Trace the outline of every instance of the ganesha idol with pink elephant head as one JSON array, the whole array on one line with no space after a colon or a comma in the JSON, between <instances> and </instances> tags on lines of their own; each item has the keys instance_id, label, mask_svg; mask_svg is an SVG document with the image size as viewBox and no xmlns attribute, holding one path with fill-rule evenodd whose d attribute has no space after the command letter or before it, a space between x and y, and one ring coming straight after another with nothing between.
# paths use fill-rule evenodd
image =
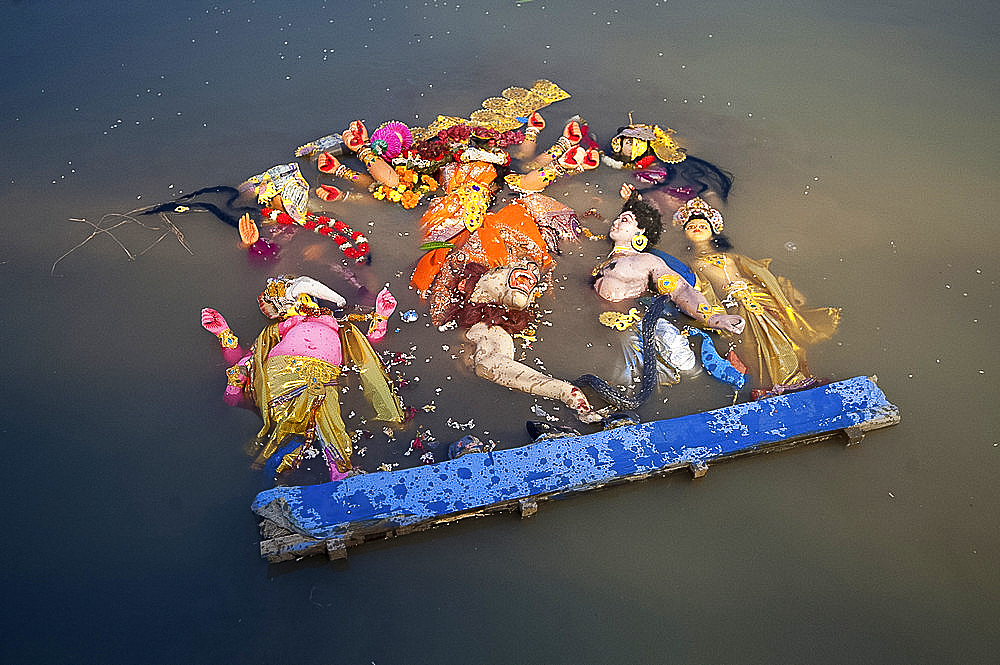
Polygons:
<instances>
[{"instance_id":1,"label":"ganesha idol with pink elephant head","mask_svg":"<svg viewBox=\"0 0 1000 665\"><path fill-rule=\"evenodd\" d=\"M258 299L261 310L273 322L260 333L248 351L243 349L222 315L212 308L202 309L202 326L219 339L227 370L226 403L236 406L249 402L256 406L265 422L251 445L255 468L261 468L278 453L284 451L276 468L276 475L296 469L314 446L323 455L332 480L340 480L355 472L351 459L353 445L341 415L337 380L344 367L357 367L364 394L380 420L398 424L404 420L399 399L391 387L386 371L371 345L385 337L387 320L396 307L396 300L386 287L378 294L367 335L360 332L349 320L338 320L330 309L318 305L317 298L344 307L344 298L314 278L283 275L270 279Z\"/></svg>"}]
</instances>

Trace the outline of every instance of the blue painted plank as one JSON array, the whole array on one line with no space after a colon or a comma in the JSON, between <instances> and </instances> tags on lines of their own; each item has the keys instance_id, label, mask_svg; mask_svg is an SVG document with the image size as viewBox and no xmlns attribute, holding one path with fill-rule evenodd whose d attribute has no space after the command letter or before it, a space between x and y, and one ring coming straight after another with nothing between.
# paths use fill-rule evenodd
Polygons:
<instances>
[{"instance_id":1,"label":"blue painted plank","mask_svg":"<svg viewBox=\"0 0 1000 665\"><path fill-rule=\"evenodd\" d=\"M389 530L525 498L579 491L624 479L687 465L698 465L788 439L812 436L878 421L890 424L898 419L898 411L868 377L857 377L814 389L700 413L581 436L541 441L519 448L464 455L458 459L398 471L364 474L341 481L309 486L276 488L259 493L252 507L255 512L294 532L316 539L336 538L357 530Z\"/></svg>"}]
</instances>

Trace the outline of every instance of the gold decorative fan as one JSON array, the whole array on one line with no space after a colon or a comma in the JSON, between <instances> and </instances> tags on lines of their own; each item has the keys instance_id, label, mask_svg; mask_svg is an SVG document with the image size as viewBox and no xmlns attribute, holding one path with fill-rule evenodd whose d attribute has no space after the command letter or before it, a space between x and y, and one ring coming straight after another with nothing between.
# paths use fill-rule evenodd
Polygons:
<instances>
[{"instance_id":1,"label":"gold decorative fan","mask_svg":"<svg viewBox=\"0 0 1000 665\"><path fill-rule=\"evenodd\" d=\"M530 90L519 87L509 87L503 90L500 97L489 97L481 104L481 108L471 113L469 120L457 117L440 115L428 128L410 128L415 140L426 139L442 130L457 124L471 124L491 128L499 132L512 130L522 125L530 114L552 103L566 99L572 96L550 81L541 79L534 82Z\"/></svg>"}]
</instances>

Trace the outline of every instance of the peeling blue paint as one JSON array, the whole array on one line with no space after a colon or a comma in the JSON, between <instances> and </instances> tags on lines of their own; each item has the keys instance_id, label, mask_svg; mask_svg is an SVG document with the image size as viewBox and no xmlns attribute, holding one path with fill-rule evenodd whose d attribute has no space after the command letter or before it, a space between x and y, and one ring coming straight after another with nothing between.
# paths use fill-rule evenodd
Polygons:
<instances>
[{"instance_id":1,"label":"peeling blue paint","mask_svg":"<svg viewBox=\"0 0 1000 665\"><path fill-rule=\"evenodd\" d=\"M867 377L859 377L802 392L700 413L582 436L541 441L516 449L470 454L436 464L389 472L365 474L326 484L298 487L279 487L258 494L252 509L294 531L315 538L332 538L371 523L404 526L446 515L543 494L564 494L618 479L690 463L700 463L777 441L838 430L881 417L897 410Z\"/></svg>"}]
</instances>

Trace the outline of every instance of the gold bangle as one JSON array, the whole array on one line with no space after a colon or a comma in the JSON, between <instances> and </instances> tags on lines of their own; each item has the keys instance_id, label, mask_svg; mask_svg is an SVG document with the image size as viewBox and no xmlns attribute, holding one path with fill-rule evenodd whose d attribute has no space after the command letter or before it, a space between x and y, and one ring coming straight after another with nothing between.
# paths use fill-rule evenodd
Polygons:
<instances>
[{"instance_id":1,"label":"gold bangle","mask_svg":"<svg viewBox=\"0 0 1000 665\"><path fill-rule=\"evenodd\" d=\"M242 365L236 365L226 370L227 376L227 383L229 386L242 387L246 381L246 378L242 371Z\"/></svg>"},{"instance_id":2,"label":"gold bangle","mask_svg":"<svg viewBox=\"0 0 1000 665\"><path fill-rule=\"evenodd\" d=\"M565 136L561 136L558 140L546 153L548 155L554 160L556 159L566 152L572 145L569 140Z\"/></svg>"},{"instance_id":3,"label":"gold bangle","mask_svg":"<svg viewBox=\"0 0 1000 665\"><path fill-rule=\"evenodd\" d=\"M697 306L697 315L707 324L709 319L716 314L725 314L724 308L719 305L714 306L704 303Z\"/></svg>"},{"instance_id":4,"label":"gold bangle","mask_svg":"<svg viewBox=\"0 0 1000 665\"><path fill-rule=\"evenodd\" d=\"M239 341L237 336L228 328L226 328L217 335L221 345L223 348L234 349L238 347Z\"/></svg>"},{"instance_id":5,"label":"gold bangle","mask_svg":"<svg viewBox=\"0 0 1000 665\"><path fill-rule=\"evenodd\" d=\"M387 321L388 317L377 313L373 311L371 314L371 322L368 331L369 335L376 332L379 323L383 321Z\"/></svg>"},{"instance_id":6,"label":"gold bangle","mask_svg":"<svg viewBox=\"0 0 1000 665\"><path fill-rule=\"evenodd\" d=\"M341 164L332 174L333 176L352 181L356 181L360 178L360 174L346 167L345 165Z\"/></svg>"},{"instance_id":7,"label":"gold bangle","mask_svg":"<svg viewBox=\"0 0 1000 665\"><path fill-rule=\"evenodd\" d=\"M370 146L367 145L360 148L357 152L358 158L365 164L366 168L370 169L372 165L378 158L374 153Z\"/></svg>"},{"instance_id":8,"label":"gold bangle","mask_svg":"<svg viewBox=\"0 0 1000 665\"><path fill-rule=\"evenodd\" d=\"M561 165L554 161L540 170L543 182L549 183L566 174L566 170Z\"/></svg>"}]
</instances>

